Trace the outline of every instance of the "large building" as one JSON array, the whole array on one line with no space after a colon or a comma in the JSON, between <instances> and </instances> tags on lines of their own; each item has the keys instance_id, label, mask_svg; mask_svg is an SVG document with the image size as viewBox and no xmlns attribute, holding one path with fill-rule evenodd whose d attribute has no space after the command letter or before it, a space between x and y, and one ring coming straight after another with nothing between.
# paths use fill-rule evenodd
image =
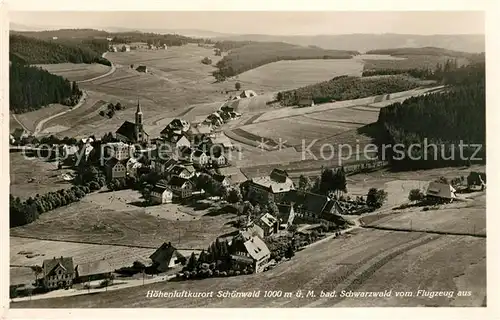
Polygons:
<instances>
[{"instance_id":1,"label":"large building","mask_svg":"<svg viewBox=\"0 0 500 320\"><path fill-rule=\"evenodd\" d=\"M273 200L277 203L290 191L295 189L293 181L289 177L286 171L278 169L274 169L269 176L266 176L254 178L248 181L246 184L248 188L248 192L247 196L252 199L258 202L267 203L268 200Z\"/></svg>"},{"instance_id":2,"label":"large building","mask_svg":"<svg viewBox=\"0 0 500 320\"><path fill-rule=\"evenodd\" d=\"M71 257L65 257L49 259L43 261L42 267L43 273L43 283L44 287L48 289L52 289L63 288L72 286L75 275L73 260Z\"/></svg>"},{"instance_id":3,"label":"large building","mask_svg":"<svg viewBox=\"0 0 500 320\"><path fill-rule=\"evenodd\" d=\"M135 124L129 121L125 121L116 132L116 138L121 141L127 143L147 143L149 140L149 135L145 131L143 125L143 114L141 108L139 100L137 103L137 107L135 115Z\"/></svg>"}]
</instances>

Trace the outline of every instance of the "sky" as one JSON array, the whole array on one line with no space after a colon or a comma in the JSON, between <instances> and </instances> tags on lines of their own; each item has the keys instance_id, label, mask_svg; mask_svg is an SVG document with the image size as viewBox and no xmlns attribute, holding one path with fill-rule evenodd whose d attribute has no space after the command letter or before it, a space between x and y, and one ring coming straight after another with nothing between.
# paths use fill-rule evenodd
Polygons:
<instances>
[{"instance_id":1,"label":"sky","mask_svg":"<svg viewBox=\"0 0 500 320\"><path fill-rule=\"evenodd\" d=\"M378 33L420 34L424 35L435 34L485 34L485 21L484 12L478 11L408 11L402 12L388 11L356 12L352 11L344 12L335 11L309 12L235 11L231 12L225 11L144 12L132 11L112 12L44 11L33 12L25 11L13 11L9 13L11 23L28 26L70 28L87 28L102 29L113 27L136 29L197 29L224 33L245 34L302 35L333 34Z\"/></svg>"}]
</instances>

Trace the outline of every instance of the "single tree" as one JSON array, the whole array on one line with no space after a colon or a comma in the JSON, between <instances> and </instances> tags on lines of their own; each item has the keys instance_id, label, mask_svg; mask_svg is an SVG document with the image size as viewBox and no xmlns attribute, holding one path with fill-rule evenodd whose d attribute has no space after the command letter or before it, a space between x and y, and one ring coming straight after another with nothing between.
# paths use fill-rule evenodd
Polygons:
<instances>
[{"instance_id":1,"label":"single tree","mask_svg":"<svg viewBox=\"0 0 500 320\"><path fill-rule=\"evenodd\" d=\"M235 84L235 88L238 92L241 88L241 86L240 82L236 82Z\"/></svg>"},{"instance_id":2,"label":"single tree","mask_svg":"<svg viewBox=\"0 0 500 320\"><path fill-rule=\"evenodd\" d=\"M419 189L414 189L410 190L408 197L409 200L413 202L421 201L424 197L424 196L423 192Z\"/></svg>"}]
</instances>

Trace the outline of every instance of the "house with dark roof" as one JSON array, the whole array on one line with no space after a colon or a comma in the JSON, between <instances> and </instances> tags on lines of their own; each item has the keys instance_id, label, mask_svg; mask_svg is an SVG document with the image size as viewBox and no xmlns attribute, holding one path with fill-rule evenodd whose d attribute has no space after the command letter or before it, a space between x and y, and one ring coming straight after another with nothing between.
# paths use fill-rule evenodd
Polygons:
<instances>
[{"instance_id":1,"label":"house with dark roof","mask_svg":"<svg viewBox=\"0 0 500 320\"><path fill-rule=\"evenodd\" d=\"M149 258L152 260L153 264L157 271L161 272L165 272L169 269L184 265L187 260L170 242L168 243L163 243Z\"/></svg>"},{"instance_id":2,"label":"house with dark roof","mask_svg":"<svg viewBox=\"0 0 500 320\"><path fill-rule=\"evenodd\" d=\"M231 185L231 181L229 177L222 175L216 174L212 176L214 180L220 184L222 186L227 188L228 187Z\"/></svg>"},{"instance_id":3,"label":"house with dark roof","mask_svg":"<svg viewBox=\"0 0 500 320\"><path fill-rule=\"evenodd\" d=\"M143 115L139 101L138 100L135 116L135 124L129 121L125 121L118 129L115 133L117 139L123 142L128 143L144 143L149 141L149 135L145 131L143 125Z\"/></svg>"},{"instance_id":4,"label":"house with dark roof","mask_svg":"<svg viewBox=\"0 0 500 320\"><path fill-rule=\"evenodd\" d=\"M126 169L127 160L117 160L119 159L113 157L113 158L109 159L105 164L105 168L106 176L108 180L124 178L126 178L127 174L127 167Z\"/></svg>"},{"instance_id":5,"label":"house with dark roof","mask_svg":"<svg viewBox=\"0 0 500 320\"><path fill-rule=\"evenodd\" d=\"M71 287L75 278L75 272L72 257L61 257L59 258L47 259L43 261L42 268L43 278L42 282L45 288L50 289L55 289L60 288Z\"/></svg>"},{"instance_id":6,"label":"house with dark roof","mask_svg":"<svg viewBox=\"0 0 500 320\"><path fill-rule=\"evenodd\" d=\"M173 193L169 186L164 185L156 184L151 191L151 200L153 204L160 204L171 203L173 198Z\"/></svg>"},{"instance_id":7,"label":"house with dark roof","mask_svg":"<svg viewBox=\"0 0 500 320\"><path fill-rule=\"evenodd\" d=\"M107 260L99 260L97 261L91 262L83 264L80 264L75 267L75 283L81 283L98 280L105 279L109 279L114 270L114 269Z\"/></svg>"},{"instance_id":8,"label":"house with dark roof","mask_svg":"<svg viewBox=\"0 0 500 320\"><path fill-rule=\"evenodd\" d=\"M193 183L189 180L178 176L173 176L168 183L172 190L174 194L175 195L181 198L188 198L192 196L194 187Z\"/></svg>"},{"instance_id":9,"label":"house with dark roof","mask_svg":"<svg viewBox=\"0 0 500 320\"><path fill-rule=\"evenodd\" d=\"M15 141L15 142L19 142L24 138L29 136L29 132L22 128L16 128L11 134Z\"/></svg>"},{"instance_id":10,"label":"house with dark roof","mask_svg":"<svg viewBox=\"0 0 500 320\"><path fill-rule=\"evenodd\" d=\"M281 199L290 191L295 189L293 181L289 177L286 171L278 169L274 169L270 175L251 179L245 184L248 188L248 192L247 196L253 200L262 203L267 203L270 199L275 201L277 203L281 202Z\"/></svg>"},{"instance_id":11,"label":"house with dark roof","mask_svg":"<svg viewBox=\"0 0 500 320\"><path fill-rule=\"evenodd\" d=\"M336 214L343 214L344 212L343 208L339 205L338 201L332 199L327 196L308 192L303 192L294 190L290 192L282 199L283 203L293 205L296 215L307 217L321 218L323 216L328 216Z\"/></svg>"},{"instance_id":12,"label":"house with dark roof","mask_svg":"<svg viewBox=\"0 0 500 320\"><path fill-rule=\"evenodd\" d=\"M434 199L438 201L451 202L455 199L456 199L456 191L450 184L437 182L430 182L426 192L426 198L435 200Z\"/></svg>"},{"instance_id":13,"label":"house with dark roof","mask_svg":"<svg viewBox=\"0 0 500 320\"><path fill-rule=\"evenodd\" d=\"M192 152L191 157L191 162L196 166L200 168L204 167L208 164L209 160L209 158L205 152L201 150L196 150Z\"/></svg>"},{"instance_id":14,"label":"house with dark roof","mask_svg":"<svg viewBox=\"0 0 500 320\"><path fill-rule=\"evenodd\" d=\"M258 236L251 236L250 238L244 237L235 237L233 240L233 252L230 256L233 269L243 269L250 266L254 271L256 273L262 272L268 263L270 258L270 251L262 239Z\"/></svg>"},{"instance_id":15,"label":"house with dark roof","mask_svg":"<svg viewBox=\"0 0 500 320\"><path fill-rule=\"evenodd\" d=\"M152 161L152 167L154 171L160 174L163 173L168 172L173 166L177 164L176 160L172 158L166 158L160 157L162 158L157 158L153 160Z\"/></svg>"},{"instance_id":16,"label":"house with dark roof","mask_svg":"<svg viewBox=\"0 0 500 320\"><path fill-rule=\"evenodd\" d=\"M186 179L191 179L194 175L194 171L195 170L191 171L185 166L180 164L175 164L177 165L172 166L166 173L167 178L170 179L174 177L178 177Z\"/></svg>"},{"instance_id":17,"label":"house with dark roof","mask_svg":"<svg viewBox=\"0 0 500 320\"><path fill-rule=\"evenodd\" d=\"M171 121L159 134L163 137L168 137L172 135L181 135L186 132L189 131L190 127L191 127L189 122L185 120L177 118Z\"/></svg>"}]
</instances>

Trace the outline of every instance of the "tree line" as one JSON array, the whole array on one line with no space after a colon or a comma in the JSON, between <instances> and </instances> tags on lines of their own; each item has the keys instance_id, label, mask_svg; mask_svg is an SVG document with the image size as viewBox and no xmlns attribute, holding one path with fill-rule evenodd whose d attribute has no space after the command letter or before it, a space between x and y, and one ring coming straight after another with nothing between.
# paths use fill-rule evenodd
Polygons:
<instances>
[{"instance_id":1,"label":"tree line","mask_svg":"<svg viewBox=\"0 0 500 320\"><path fill-rule=\"evenodd\" d=\"M284 91L278 93L276 98L283 106L290 106L297 105L301 99L311 99L316 103L326 103L324 102L347 100L362 98L377 95L386 94L414 89L419 86L418 82L403 75L397 75L384 77L368 78L363 78L343 75L334 78L330 80L307 86L292 90Z\"/></svg>"},{"instance_id":2,"label":"tree line","mask_svg":"<svg viewBox=\"0 0 500 320\"><path fill-rule=\"evenodd\" d=\"M382 75L398 75L405 74L417 78L425 80L435 80L441 82L445 80L444 77L449 74L453 71L459 69L459 67L457 59L448 59L443 63L438 62L434 68L415 68L401 69L397 68L391 69L392 68L384 69L371 69L362 71L362 76L364 77Z\"/></svg>"},{"instance_id":3,"label":"tree line","mask_svg":"<svg viewBox=\"0 0 500 320\"><path fill-rule=\"evenodd\" d=\"M462 67L443 73L442 78L444 83L448 85L445 91L407 99L401 103L396 103L381 109L379 115L378 123L385 132L380 143L389 144L400 144L407 146L414 144L425 145L425 140L428 144L436 144L437 150L433 148L412 149L412 157L405 156L401 159L390 150L389 161L394 168L405 169L425 168L469 164L475 159L470 159L477 147L462 147L464 158L460 154L459 146L461 142L468 145L477 144L483 146L475 158L485 158L485 129L485 63L479 63L473 65ZM480 160L481 164L486 160Z\"/></svg>"},{"instance_id":4,"label":"tree line","mask_svg":"<svg viewBox=\"0 0 500 320\"><path fill-rule=\"evenodd\" d=\"M9 69L10 79L9 78L10 96L10 110L15 113L21 113L36 110L53 103L57 103L69 106L73 106L78 103L83 93L75 82L72 83L62 77L50 73L43 69L22 64L24 60L14 58Z\"/></svg>"},{"instance_id":5,"label":"tree line","mask_svg":"<svg viewBox=\"0 0 500 320\"><path fill-rule=\"evenodd\" d=\"M284 43L270 43L250 42L245 44L237 42L231 50L228 55L224 56L215 66L219 69L212 73L214 77L218 81L224 81L225 79L269 63L285 60L320 59L349 59L359 53L354 51L328 50L316 47L305 47ZM221 48L227 48L227 46L215 44L216 48L224 52Z\"/></svg>"},{"instance_id":6,"label":"tree line","mask_svg":"<svg viewBox=\"0 0 500 320\"><path fill-rule=\"evenodd\" d=\"M10 36L10 53L22 59L29 64L49 64L70 62L71 63L97 63L110 66L111 63L100 55L107 50L107 44L101 40L94 40L90 39L86 40L50 40L46 41L14 34Z\"/></svg>"}]
</instances>

